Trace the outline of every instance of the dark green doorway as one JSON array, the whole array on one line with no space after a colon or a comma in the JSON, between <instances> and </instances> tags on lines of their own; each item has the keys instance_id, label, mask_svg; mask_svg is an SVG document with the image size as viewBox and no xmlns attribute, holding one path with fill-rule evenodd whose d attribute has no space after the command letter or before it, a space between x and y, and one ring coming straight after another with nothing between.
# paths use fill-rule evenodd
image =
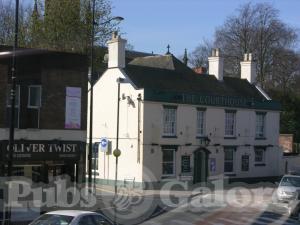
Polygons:
<instances>
[{"instance_id":1,"label":"dark green doorway","mask_svg":"<svg viewBox=\"0 0 300 225\"><path fill-rule=\"evenodd\" d=\"M197 183L207 182L208 172L208 160L210 152L205 148L200 148L194 151L194 171L193 182L194 184Z\"/></svg>"}]
</instances>

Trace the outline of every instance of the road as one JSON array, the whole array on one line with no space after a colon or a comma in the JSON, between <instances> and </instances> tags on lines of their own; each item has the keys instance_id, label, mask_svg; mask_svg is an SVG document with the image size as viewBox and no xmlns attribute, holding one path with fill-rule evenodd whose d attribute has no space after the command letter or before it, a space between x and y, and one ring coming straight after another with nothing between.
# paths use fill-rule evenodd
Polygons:
<instances>
[{"instance_id":1,"label":"road","mask_svg":"<svg viewBox=\"0 0 300 225\"><path fill-rule=\"evenodd\" d=\"M271 199L270 197L257 201L252 201L249 206L241 207L242 200L229 203L224 203L224 194L221 193L217 194L210 194L195 197L191 202L183 205L176 209L142 223L142 225L183 225L270 225L274 224L279 225L293 225L300 224L300 222L287 216L284 208L280 207L275 204L271 203ZM211 203L211 199L215 199L214 204ZM243 196L246 199L250 196Z\"/></svg>"}]
</instances>

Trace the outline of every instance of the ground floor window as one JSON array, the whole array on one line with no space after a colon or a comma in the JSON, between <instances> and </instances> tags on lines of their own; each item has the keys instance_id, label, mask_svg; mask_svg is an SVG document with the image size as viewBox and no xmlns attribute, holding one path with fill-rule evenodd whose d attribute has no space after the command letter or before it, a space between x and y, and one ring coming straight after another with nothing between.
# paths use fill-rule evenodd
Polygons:
<instances>
[{"instance_id":1,"label":"ground floor window","mask_svg":"<svg viewBox=\"0 0 300 225\"><path fill-rule=\"evenodd\" d=\"M98 155L99 148L99 144L101 143L97 142L93 144L92 160L92 169L97 171L98 169L98 160L99 154Z\"/></svg>"},{"instance_id":2,"label":"ground floor window","mask_svg":"<svg viewBox=\"0 0 300 225\"><path fill-rule=\"evenodd\" d=\"M165 176L174 176L175 174L175 149L163 149L162 152L162 175Z\"/></svg>"},{"instance_id":3,"label":"ground floor window","mask_svg":"<svg viewBox=\"0 0 300 225\"><path fill-rule=\"evenodd\" d=\"M265 148L261 147L255 147L254 152L255 150L255 165L260 165L265 164Z\"/></svg>"},{"instance_id":4,"label":"ground floor window","mask_svg":"<svg viewBox=\"0 0 300 225\"><path fill-rule=\"evenodd\" d=\"M235 148L233 147L225 147L224 150L224 173L233 173L234 171L234 158Z\"/></svg>"}]
</instances>

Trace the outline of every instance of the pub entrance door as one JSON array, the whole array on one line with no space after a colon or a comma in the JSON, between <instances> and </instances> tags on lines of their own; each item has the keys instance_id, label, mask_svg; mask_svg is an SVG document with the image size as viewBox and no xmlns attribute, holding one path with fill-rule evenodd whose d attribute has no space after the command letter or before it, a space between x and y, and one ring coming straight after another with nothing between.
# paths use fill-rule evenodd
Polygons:
<instances>
[{"instance_id":1,"label":"pub entrance door","mask_svg":"<svg viewBox=\"0 0 300 225\"><path fill-rule=\"evenodd\" d=\"M194 171L193 182L194 184L197 183L207 182L208 172L208 157L210 153L206 148L200 148L194 151Z\"/></svg>"}]
</instances>

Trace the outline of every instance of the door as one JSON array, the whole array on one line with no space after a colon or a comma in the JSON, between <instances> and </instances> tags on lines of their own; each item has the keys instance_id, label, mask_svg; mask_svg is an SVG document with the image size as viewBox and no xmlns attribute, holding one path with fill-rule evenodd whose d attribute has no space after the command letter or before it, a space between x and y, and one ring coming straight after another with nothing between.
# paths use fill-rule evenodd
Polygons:
<instances>
[{"instance_id":1,"label":"door","mask_svg":"<svg viewBox=\"0 0 300 225\"><path fill-rule=\"evenodd\" d=\"M208 159L209 151L205 149L199 149L194 152L194 170L193 183L200 183L205 182L207 181L208 173Z\"/></svg>"}]
</instances>

